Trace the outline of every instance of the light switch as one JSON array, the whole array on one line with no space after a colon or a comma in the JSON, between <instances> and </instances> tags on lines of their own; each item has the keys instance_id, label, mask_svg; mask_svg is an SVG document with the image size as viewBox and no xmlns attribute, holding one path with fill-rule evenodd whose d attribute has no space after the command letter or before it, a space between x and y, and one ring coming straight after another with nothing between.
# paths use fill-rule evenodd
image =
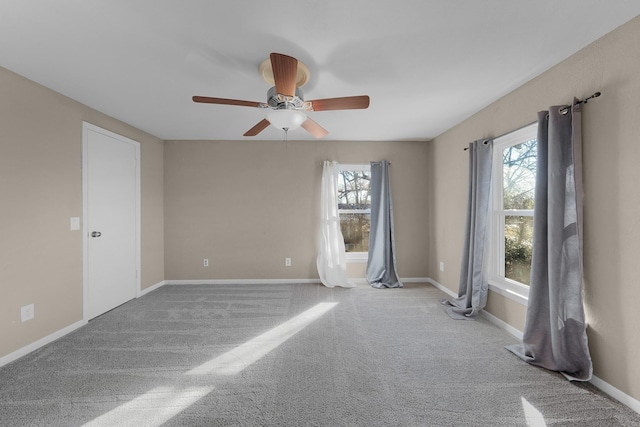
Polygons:
<instances>
[{"instance_id":1,"label":"light switch","mask_svg":"<svg viewBox=\"0 0 640 427\"><path fill-rule=\"evenodd\" d=\"M73 231L80 230L80 218L78 217L71 217L70 220L70 230Z\"/></svg>"}]
</instances>

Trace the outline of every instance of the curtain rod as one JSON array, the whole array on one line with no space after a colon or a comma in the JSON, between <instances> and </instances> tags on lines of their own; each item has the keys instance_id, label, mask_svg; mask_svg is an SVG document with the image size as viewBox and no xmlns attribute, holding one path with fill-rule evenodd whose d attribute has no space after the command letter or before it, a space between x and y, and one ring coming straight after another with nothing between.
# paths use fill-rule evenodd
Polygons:
<instances>
[{"instance_id":1,"label":"curtain rod","mask_svg":"<svg viewBox=\"0 0 640 427\"><path fill-rule=\"evenodd\" d=\"M591 99L599 97L601 94L601 92L595 92L594 94L588 97L583 100L576 100L573 105L579 105L584 103L585 105ZM566 106L564 107L559 109L560 114L565 114L570 110L571 106Z\"/></svg>"},{"instance_id":2,"label":"curtain rod","mask_svg":"<svg viewBox=\"0 0 640 427\"><path fill-rule=\"evenodd\" d=\"M583 100L576 100L573 105L579 105L584 103L585 105L591 99L599 97L602 93L598 91ZM565 114L570 110L571 106L566 106L559 109L559 113L560 113L564 115ZM509 133L511 133L515 131L511 131L507 133L499 136L498 137L488 138L484 141L484 144L487 144L488 140L491 139L496 139ZM465 151L469 149L469 147L465 147L463 150ZM524 127L528 126L531 124L523 126ZM534 122L530 123L533 124Z\"/></svg>"}]
</instances>

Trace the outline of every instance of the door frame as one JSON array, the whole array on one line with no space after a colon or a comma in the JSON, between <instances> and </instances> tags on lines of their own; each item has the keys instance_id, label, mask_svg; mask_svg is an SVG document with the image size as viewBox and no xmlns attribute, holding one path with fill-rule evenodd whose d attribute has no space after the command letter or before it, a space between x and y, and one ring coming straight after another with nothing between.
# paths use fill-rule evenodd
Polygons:
<instances>
[{"instance_id":1,"label":"door frame","mask_svg":"<svg viewBox=\"0 0 640 427\"><path fill-rule=\"evenodd\" d=\"M88 273L88 244L90 231L87 224L88 214L88 160L88 137L90 130L131 145L135 148L135 160L136 164L135 179L135 263L136 267L135 292L136 298L141 295L141 230L140 163L140 143L136 141L102 128L84 121L82 123L82 192L83 214L82 224L83 246L83 273L83 320L85 323L89 320L88 306L88 290L89 286Z\"/></svg>"}]
</instances>

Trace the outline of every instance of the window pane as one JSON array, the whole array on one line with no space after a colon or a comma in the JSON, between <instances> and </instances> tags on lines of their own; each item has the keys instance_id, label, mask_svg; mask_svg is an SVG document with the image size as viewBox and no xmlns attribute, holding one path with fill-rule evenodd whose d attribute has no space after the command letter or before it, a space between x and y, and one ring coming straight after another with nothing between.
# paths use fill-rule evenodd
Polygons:
<instances>
[{"instance_id":1,"label":"window pane","mask_svg":"<svg viewBox=\"0 0 640 427\"><path fill-rule=\"evenodd\" d=\"M505 277L529 286L531 264L532 245L533 229L533 216L505 216L505 227L504 231L505 239Z\"/></svg>"},{"instance_id":2,"label":"window pane","mask_svg":"<svg viewBox=\"0 0 640 427\"><path fill-rule=\"evenodd\" d=\"M370 229L370 214L346 213L340 213L340 219L341 229L344 239L346 252L367 252L368 250L369 235Z\"/></svg>"},{"instance_id":3,"label":"window pane","mask_svg":"<svg viewBox=\"0 0 640 427\"><path fill-rule=\"evenodd\" d=\"M504 209L533 209L533 205L535 184L535 177L537 148L536 139L508 147L503 150L503 187Z\"/></svg>"},{"instance_id":4,"label":"window pane","mask_svg":"<svg viewBox=\"0 0 640 427\"><path fill-rule=\"evenodd\" d=\"M339 209L370 209L371 200L370 191L370 171L355 171L341 170L338 179L338 197Z\"/></svg>"}]
</instances>

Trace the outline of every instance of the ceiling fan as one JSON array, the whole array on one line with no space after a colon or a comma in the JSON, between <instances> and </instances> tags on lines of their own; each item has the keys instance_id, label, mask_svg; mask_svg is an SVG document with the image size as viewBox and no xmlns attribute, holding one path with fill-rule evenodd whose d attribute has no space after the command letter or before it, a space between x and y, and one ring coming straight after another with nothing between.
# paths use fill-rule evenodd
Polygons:
<instances>
[{"instance_id":1,"label":"ceiling fan","mask_svg":"<svg viewBox=\"0 0 640 427\"><path fill-rule=\"evenodd\" d=\"M259 71L265 81L275 85L268 90L266 103L261 102L199 96L193 96L193 101L199 103L219 104L262 108L266 110L266 117L246 132L243 136L255 136L271 125L286 132L301 127L318 139L327 135L328 131L307 116L306 111L318 111L360 109L368 108L370 100L368 95L320 99L308 101L304 100L302 91L298 88L309 80L309 70L304 64L293 57L278 53L271 53L269 58L262 63Z\"/></svg>"}]
</instances>

